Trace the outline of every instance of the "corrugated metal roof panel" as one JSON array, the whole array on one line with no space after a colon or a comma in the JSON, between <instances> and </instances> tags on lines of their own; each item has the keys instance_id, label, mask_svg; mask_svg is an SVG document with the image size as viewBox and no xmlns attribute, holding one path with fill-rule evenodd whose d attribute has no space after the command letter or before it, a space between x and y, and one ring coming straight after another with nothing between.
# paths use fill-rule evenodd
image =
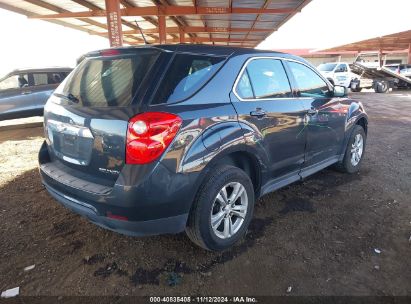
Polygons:
<instances>
[{"instance_id":1,"label":"corrugated metal roof panel","mask_svg":"<svg viewBox=\"0 0 411 304\"><path fill-rule=\"evenodd\" d=\"M166 17L166 27L170 29L166 37L171 42L177 42L179 36L178 27L182 27L186 32L186 42L199 42L194 39L199 37L203 43L213 43L233 45L256 45L263 40L296 13L312 0L195 0L121 0L121 8L126 9L134 7L154 7L158 2L166 6L175 6L194 7L194 3L200 8L227 8L227 11L219 9L212 9L202 15L196 14L188 14ZM0 0L0 7L30 16L37 15L51 15L61 13L78 13L87 14L87 17L77 15L58 19L46 19L60 24L95 34L107 36L106 16L96 17L88 13L95 7L101 10L105 9L105 0L84 0L80 1L64 0ZM157 42L159 36L156 29L158 24L157 16L127 16L122 17L122 29L126 32L124 36L125 43L134 43L142 40L135 24L136 20L140 28L147 33L145 35L150 42ZM277 12L251 11L255 9L269 9L282 10ZM196 27L191 32L185 26ZM246 29L242 32L229 29ZM241 43L236 40L247 39ZM246 41L249 39L256 39L257 41ZM243 11L249 9L248 13ZM257 31L267 29L261 32Z\"/></svg>"}]
</instances>

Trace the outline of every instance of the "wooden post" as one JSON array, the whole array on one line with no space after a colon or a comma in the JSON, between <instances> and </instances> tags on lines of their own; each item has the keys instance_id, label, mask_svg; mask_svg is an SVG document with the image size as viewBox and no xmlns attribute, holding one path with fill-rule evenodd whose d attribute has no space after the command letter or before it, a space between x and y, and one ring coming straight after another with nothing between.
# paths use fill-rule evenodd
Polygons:
<instances>
[{"instance_id":1,"label":"wooden post","mask_svg":"<svg viewBox=\"0 0 411 304\"><path fill-rule=\"evenodd\" d=\"M410 42L408 49L408 64L411 64L411 44Z\"/></svg>"},{"instance_id":2,"label":"wooden post","mask_svg":"<svg viewBox=\"0 0 411 304\"><path fill-rule=\"evenodd\" d=\"M123 45L123 39L121 19L120 2L119 0L105 0L106 11L107 23L109 38L110 47L118 47Z\"/></svg>"},{"instance_id":3,"label":"wooden post","mask_svg":"<svg viewBox=\"0 0 411 304\"><path fill-rule=\"evenodd\" d=\"M159 43L161 44L165 44L166 42L166 24L165 15L159 15L158 18L159 36Z\"/></svg>"}]
</instances>

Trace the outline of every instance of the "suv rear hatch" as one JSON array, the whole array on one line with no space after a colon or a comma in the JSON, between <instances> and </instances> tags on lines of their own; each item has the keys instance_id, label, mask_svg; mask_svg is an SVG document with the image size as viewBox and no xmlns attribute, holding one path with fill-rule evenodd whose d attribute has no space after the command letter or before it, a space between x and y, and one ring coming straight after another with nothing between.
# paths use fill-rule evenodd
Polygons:
<instances>
[{"instance_id":1,"label":"suv rear hatch","mask_svg":"<svg viewBox=\"0 0 411 304\"><path fill-rule=\"evenodd\" d=\"M105 186L113 186L125 162L125 151L128 119L138 113L147 87L152 81L153 70L157 68L161 51L155 48L135 48L133 49L113 49L94 53L84 59L56 90L45 106L44 121L46 141L53 168L48 170L49 174L55 173L57 179L60 171L70 175L78 179Z\"/></svg>"}]
</instances>

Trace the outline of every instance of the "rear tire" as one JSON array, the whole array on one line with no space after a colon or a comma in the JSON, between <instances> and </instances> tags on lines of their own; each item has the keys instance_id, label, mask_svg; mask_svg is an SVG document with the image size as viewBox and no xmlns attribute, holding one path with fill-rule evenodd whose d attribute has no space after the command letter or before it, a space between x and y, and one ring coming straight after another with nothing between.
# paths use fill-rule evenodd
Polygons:
<instances>
[{"instance_id":1,"label":"rear tire","mask_svg":"<svg viewBox=\"0 0 411 304\"><path fill-rule=\"evenodd\" d=\"M225 165L221 165L214 168L211 173L205 179L198 192L189 216L186 232L189 238L197 245L205 249L213 251L222 251L232 246L244 236L252 218L254 205L254 190L253 185L248 175L242 170L236 167Z\"/></svg>"},{"instance_id":2,"label":"rear tire","mask_svg":"<svg viewBox=\"0 0 411 304\"><path fill-rule=\"evenodd\" d=\"M366 143L366 135L364 130L360 125L355 125L347 145L343 160L341 162L337 163L335 167L338 171L346 173L355 173L359 171L362 160L364 155Z\"/></svg>"}]
</instances>

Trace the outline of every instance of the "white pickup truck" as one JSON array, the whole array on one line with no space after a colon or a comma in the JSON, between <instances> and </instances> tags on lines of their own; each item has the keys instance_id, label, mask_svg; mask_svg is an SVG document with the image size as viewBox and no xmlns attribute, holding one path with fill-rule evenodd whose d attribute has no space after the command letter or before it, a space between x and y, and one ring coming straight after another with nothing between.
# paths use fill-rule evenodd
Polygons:
<instances>
[{"instance_id":1,"label":"white pickup truck","mask_svg":"<svg viewBox=\"0 0 411 304\"><path fill-rule=\"evenodd\" d=\"M345 86L343 87L349 88L352 80L354 76L351 71L348 63L342 62L333 62L331 63L326 63L320 64L317 68L324 77L326 78L334 85Z\"/></svg>"}]
</instances>

